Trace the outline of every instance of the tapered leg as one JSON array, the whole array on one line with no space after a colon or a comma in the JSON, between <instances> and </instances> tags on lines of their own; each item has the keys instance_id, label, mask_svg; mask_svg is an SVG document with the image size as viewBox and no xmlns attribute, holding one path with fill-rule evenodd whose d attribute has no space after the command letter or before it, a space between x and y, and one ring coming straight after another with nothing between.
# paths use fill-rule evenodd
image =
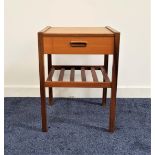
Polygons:
<instances>
[{"instance_id":1,"label":"tapered leg","mask_svg":"<svg viewBox=\"0 0 155 155\"><path fill-rule=\"evenodd\" d=\"M115 47L113 57L112 75L112 81L111 96L110 110L109 125L109 130L110 132L114 132L115 128L116 111L116 99L117 89L117 85L118 69L119 53L119 45L120 35L121 34L117 33L115 35Z\"/></svg>"},{"instance_id":2,"label":"tapered leg","mask_svg":"<svg viewBox=\"0 0 155 155\"><path fill-rule=\"evenodd\" d=\"M40 53L39 56L39 65L40 79L40 88L41 102L41 108L42 122L42 131L45 132L47 131L47 127L46 112L46 103L45 88L44 83L45 79L44 74L44 55Z\"/></svg>"},{"instance_id":3,"label":"tapered leg","mask_svg":"<svg viewBox=\"0 0 155 155\"><path fill-rule=\"evenodd\" d=\"M116 101L117 85L117 81L118 65L118 59L117 55L115 55L113 56L113 60L112 75L112 81L111 96L110 111L109 126L109 131L112 132L115 130L115 123L116 107Z\"/></svg>"},{"instance_id":4,"label":"tapered leg","mask_svg":"<svg viewBox=\"0 0 155 155\"><path fill-rule=\"evenodd\" d=\"M102 106L105 106L106 105L107 93L107 88L103 88L103 92L102 101ZM108 73L108 55L105 55L104 58L104 66L107 73Z\"/></svg>"},{"instance_id":5,"label":"tapered leg","mask_svg":"<svg viewBox=\"0 0 155 155\"><path fill-rule=\"evenodd\" d=\"M40 88L41 104L41 109L42 125L42 130L43 132L47 132L47 125L46 110L46 99L45 92L45 88L44 84L45 80L44 63L44 54L42 48L42 38L41 34L38 34L38 39L39 55L39 67L40 83Z\"/></svg>"},{"instance_id":6,"label":"tapered leg","mask_svg":"<svg viewBox=\"0 0 155 155\"><path fill-rule=\"evenodd\" d=\"M50 54L47 55L48 61L48 72L49 74L52 64L52 55ZM49 87L49 104L51 105L53 102L53 91L51 87Z\"/></svg>"},{"instance_id":7,"label":"tapered leg","mask_svg":"<svg viewBox=\"0 0 155 155\"><path fill-rule=\"evenodd\" d=\"M53 91L51 87L49 87L49 104L52 105L53 103Z\"/></svg>"},{"instance_id":8,"label":"tapered leg","mask_svg":"<svg viewBox=\"0 0 155 155\"><path fill-rule=\"evenodd\" d=\"M116 108L116 86L113 86L111 90L111 96L110 111L109 126L109 130L110 132L114 132L115 128L115 122Z\"/></svg>"},{"instance_id":9,"label":"tapered leg","mask_svg":"<svg viewBox=\"0 0 155 155\"><path fill-rule=\"evenodd\" d=\"M43 132L47 132L47 125L46 112L46 101L45 92L45 88L42 88L42 86L40 92L41 90L41 107L42 121L42 130Z\"/></svg>"}]
</instances>

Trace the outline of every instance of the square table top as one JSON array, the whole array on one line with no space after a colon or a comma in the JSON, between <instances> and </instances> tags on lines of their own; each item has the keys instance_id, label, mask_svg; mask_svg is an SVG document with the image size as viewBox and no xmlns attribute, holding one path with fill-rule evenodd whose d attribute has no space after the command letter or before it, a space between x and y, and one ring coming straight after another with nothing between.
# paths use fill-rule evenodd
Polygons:
<instances>
[{"instance_id":1,"label":"square table top","mask_svg":"<svg viewBox=\"0 0 155 155\"><path fill-rule=\"evenodd\" d=\"M45 35L74 35L72 36L77 35L81 36L84 35L92 35L93 37L93 35L97 36L95 35L100 36L114 36L115 33L110 29L112 28L104 27L54 27L48 26L41 31L39 32L41 32ZM118 32L117 30L116 32Z\"/></svg>"}]
</instances>

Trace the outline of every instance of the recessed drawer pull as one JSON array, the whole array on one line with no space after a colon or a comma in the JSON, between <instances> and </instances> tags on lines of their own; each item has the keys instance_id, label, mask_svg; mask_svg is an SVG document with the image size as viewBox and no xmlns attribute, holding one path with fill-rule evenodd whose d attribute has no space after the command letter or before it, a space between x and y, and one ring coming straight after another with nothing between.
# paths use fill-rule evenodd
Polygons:
<instances>
[{"instance_id":1,"label":"recessed drawer pull","mask_svg":"<svg viewBox=\"0 0 155 155\"><path fill-rule=\"evenodd\" d=\"M87 42L83 41L71 41L70 44L71 47L86 47L87 46Z\"/></svg>"}]
</instances>

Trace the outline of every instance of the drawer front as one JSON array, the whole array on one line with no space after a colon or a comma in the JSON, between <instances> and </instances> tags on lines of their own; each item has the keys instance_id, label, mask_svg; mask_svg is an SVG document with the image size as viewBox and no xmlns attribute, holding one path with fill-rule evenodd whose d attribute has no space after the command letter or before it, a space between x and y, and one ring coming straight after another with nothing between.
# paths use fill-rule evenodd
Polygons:
<instances>
[{"instance_id":1,"label":"drawer front","mask_svg":"<svg viewBox=\"0 0 155 155\"><path fill-rule=\"evenodd\" d=\"M114 37L44 37L43 39L43 43L44 53L49 54L113 54L114 48Z\"/></svg>"}]
</instances>

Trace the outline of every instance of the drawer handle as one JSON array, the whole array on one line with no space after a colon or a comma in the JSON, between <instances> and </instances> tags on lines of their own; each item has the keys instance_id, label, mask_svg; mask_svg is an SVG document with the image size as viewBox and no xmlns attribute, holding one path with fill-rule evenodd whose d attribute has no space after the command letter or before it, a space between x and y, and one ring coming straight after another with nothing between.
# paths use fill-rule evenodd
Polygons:
<instances>
[{"instance_id":1,"label":"drawer handle","mask_svg":"<svg viewBox=\"0 0 155 155\"><path fill-rule=\"evenodd\" d=\"M71 41L70 44L71 47L86 47L87 46L87 42L83 41Z\"/></svg>"}]
</instances>

